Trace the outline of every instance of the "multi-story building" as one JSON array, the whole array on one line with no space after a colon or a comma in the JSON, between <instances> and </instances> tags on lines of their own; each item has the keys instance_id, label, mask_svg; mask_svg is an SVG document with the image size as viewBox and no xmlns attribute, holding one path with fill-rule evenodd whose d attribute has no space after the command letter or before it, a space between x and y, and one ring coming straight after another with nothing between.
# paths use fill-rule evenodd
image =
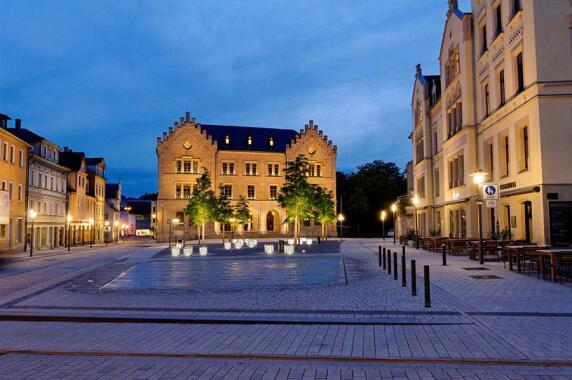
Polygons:
<instances>
[{"instance_id":1,"label":"multi-story building","mask_svg":"<svg viewBox=\"0 0 572 380\"><path fill-rule=\"evenodd\" d=\"M68 169L59 164L59 155L61 148L52 142L21 126L19 121L15 127L8 130L32 146L28 162L27 209L35 211L34 226L34 249L48 249L66 246L67 178ZM28 223L28 235L31 235L31 223Z\"/></svg>"},{"instance_id":2,"label":"multi-story building","mask_svg":"<svg viewBox=\"0 0 572 380\"><path fill-rule=\"evenodd\" d=\"M107 241L117 241L120 232L121 214L120 216L121 208L121 196L122 191L121 180L116 183L106 183L105 188L105 199L104 218L107 225L106 237Z\"/></svg>"},{"instance_id":3,"label":"multi-story building","mask_svg":"<svg viewBox=\"0 0 572 380\"><path fill-rule=\"evenodd\" d=\"M68 200L68 214L71 218L70 227L70 245L89 244L92 240L92 233L94 226L91 222L95 220L95 209L97 200L94 196L90 195L88 177L89 177L86 159L84 152L74 152L65 147L60 154L60 164L69 169L67 178Z\"/></svg>"},{"instance_id":4,"label":"multi-story building","mask_svg":"<svg viewBox=\"0 0 572 380\"><path fill-rule=\"evenodd\" d=\"M126 232L130 235L133 235L145 237L155 237L156 223L156 216L157 210L156 201L148 199L134 199L127 198L123 199L122 216L122 223L130 227Z\"/></svg>"},{"instance_id":5,"label":"multi-story building","mask_svg":"<svg viewBox=\"0 0 572 380\"><path fill-rule=\"evenodd\" d=\"M213 188L218 194L220 187L233 202L241 196L247 200L253 218L246 225L240 226L238 231L251 235L288 234L289 226L284 221L287 215L275 200L284 181L284 162L295 159L299 155L306 155L310 165L309 182L320 185L336 194L336 148L311 120L304 129L299 131L281 129L199 124L187 112L186 117L175 123L163 137L157 139L158 172L157 227L157 240L167 241L170 228L169 221L177 217L185 222L180 226L176 226L184 236L193 237L196 229L189 226L189 222L182 212L187 204L197 179L205 169L211 174ZM317 235L321 228L312 221L304 221L303 233ZM207 229L207 236L214 236L221 233L221 228L231 228L213 223Z\"/></svg>"},{"instance_id":6,"label":"multi-story building","mask_svg":"<svg viewBox=\"0 0 572 380\"><path fill-rule=\"evenodd\" d=\"M104 159L100 157L96 158L86 158L88 178L88 183L87 194L95 200L93 210L93 214L94 224L93 228L94 232L94 242L99 243L104 242L105 220L105 194L106 178L105 176L106 164Z\"/></svg>"},{"instance_id":7,"label":"multi-story building","mask_svg":"<svg viewBox=\"0 0 572 380\"><path fill-rule=\"evenodd\" d=\"M530 0L472 0L472 13L461 13L456 0L450 0L439 56L440 75L424 75L419 64L416 71L412 102L414 124L412 133L414 194L419 201L416 210L416 224L420 234L428 234L433 230L445 236L460 237L478 237L477 205L478 185L472 182L471 174L477 171L485 173L485 182L499 184L501 197L496 207L483 208L483 234L490 237L504 231L513 239L549 244L572 243L572 151L570 147L572 136L572 42L570 15L572 11L569 0L534 1Z\"/></svg>"},{"instance_id":8,"label":"multi-story building","mask_svg":"<svg viewBox=\"0 0 572 380\"><path fill-rule=\"evenodd\" d=\"M12 252L24 249L25 243L25 225L27 216L26 211L26 191L28 160L30 145L20 138L10 132L8 128L8 121L12 119L5 114L0 114L0 252ZM19 125L20 121L17 119L15 124Z\"/></svg>"}]
</instances>

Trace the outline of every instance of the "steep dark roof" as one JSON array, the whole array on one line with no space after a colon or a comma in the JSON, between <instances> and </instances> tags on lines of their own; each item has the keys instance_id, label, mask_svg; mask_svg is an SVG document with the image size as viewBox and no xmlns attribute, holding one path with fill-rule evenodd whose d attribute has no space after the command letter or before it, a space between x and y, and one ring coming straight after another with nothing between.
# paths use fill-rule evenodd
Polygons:
<instances>
[{"instance_id":1,"label":"steep dark roof","mask_svg":"<svg viewBox=\"0 0 572 380\"><path fill-rule=\"evenodd\" d=\"M82 152L68 152L64 151L59 153L59 164L69 168L73 171L78 171L81 167L82 161L85 157L85 154Z\"/></svg>"},{"instance_id":2,"label":"steep dark roof","mask_svg":"<svg viewBox=\"0 0 572 380\"><path fill-rule=\"evenodd\" d=\"M119 184L117 183L106 183L105 188L106 199L107 198L111 198L115 199L117 198L117 194L119 190Z\"/></svg>"},{"instance_id":3,"label":"steep dark roof","mask_svg":"<svg viewBox=\"0 0 572 380\"><path fill-rule=\"evenodd\" d=\"M208 135L212 136L213 140L217 141L219 150L246 150L272 152L284 152L287 146L299 133L293 130L270 128L263 128L239 126L214 125L210 124L200 124L200 127L206 131ZM225 143L225 137L228 133L230 141L229 145ZM252 138L252 145L246 144L250 135ZM275 141L273 146L269 145L270 137Z\"/></svg>"},{"instance_id":4,"label":"steep dark roof","mask_svg":"<svg viewBox=\"0 0 572 380\"><path fill-rule=\"evenodd\" d=\"M22 140L30 144L32 144L45 140L43 137L27 129L23 128L7 128L8 131Z\"/></svg>"},{"instance_id":5,"label":"steep dark roof","mask_svg":"<svg viewBox=\"0 0 572 380\"><path fill-rule=\"evenodd\" d=\"M97 157L93 158L86 158L86 164L90 166L99 164L104 161L104 158L100 157Z\"/></svg>"}]
</instances>

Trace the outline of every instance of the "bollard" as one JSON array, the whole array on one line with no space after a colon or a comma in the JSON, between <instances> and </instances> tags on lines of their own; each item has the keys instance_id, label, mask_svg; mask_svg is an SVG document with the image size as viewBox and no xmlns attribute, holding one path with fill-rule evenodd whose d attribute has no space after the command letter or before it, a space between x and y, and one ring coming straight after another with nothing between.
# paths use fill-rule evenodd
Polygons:
<instances>
[{"instance_id":1,"label":"bollard","mask_svg":"<svg viewBox=\"0 0 572 380\"><path fill-rule=\"evenodd\" d=\"M431 307L430 285L430 277L429 266L425 264L424 269L424 287L425 303L425 307Z\"/></svg>"},{"instance_id":2,"label":"bollard","mask_svg":"<svg viewBox=\"0 0 572 380\"><path fill-rule=\"evenodd\" d=\"M403 245L402 248L402 255L405 255L405 251L406 251L405 245Z\"/></svg>"},{"instance_id":3,"label":"bollard","mask_svg":"<svg viewBox=\"0 0 572 380\"><path fill-rule=\"evenodd\" d=\"M397 253L395 250L393 253L394 272L394 280L398 280L398 268Z\"/></svg>"},{"instance_id":4,"label":"bollard","mask_svg":"<svg viewBox=\"0 0 572 380\"><path fill-rule=\"evenodd\" d=\"M406 287L407 286L406 279L406 258L404 252L401 257L402 273L402 287Z\"/></svg>"},{"instance_id":5,"label":"bollard","mask_svg":"<svg viewBox=\"0 0 572 380\"><path fill-rule=\"evenodd\" d=\"M419 241L419 237L416 237L416 249L419 250L420 243Z\"/></svg>"},{"instance_id":6,"label":"bollard","mask_svg":"<svg viewBox=\"0 0 572 380\"><path fill-rule=\"evenodd\" d=\"M442 244L442 264L443 266L447 266L447 260L446 249L446 245L444 244Z\"/></svg>"},{"instance_id":7,"label":"bollard","mask_svg":"<svg viewBox=\"0 0 572 380\"><path fill-rule=\"evenodd\" d=\"M387 253L387 268L388 274L391 274L392 270L391 256L391 252L388 248Z\"/></svg>"},{"instance_id":8,"label":"bollard","mask_svg":"<svg viewBox=\"0 0 572 380\"><path fill-rule=\"evenodd\" d=\"M383 250L383 254L382 261L383 269L385 272L386 268L386 249L384 246Z\"/></svg>"},{"instance_id":9,"label":"bollard","mask_svg":"<svg viewBox=\"0 0 572 380\"><path fill-rule=\"evenodd\" d=\"M415 260L411 260L411 294L412 296L416 296L417 294L416 275L416 262Z\"/></svg>"},{"instance_id":10,"label":"bollard","mask_svg":"<svg viewBox=\"0 0 572 380\"><path fill-rule=\"evenodd\" d=\"M382 247L380 246L378 246L378 262L379 260L378 266L381 267L382 267Z\"/></svg>"}]
</instances>

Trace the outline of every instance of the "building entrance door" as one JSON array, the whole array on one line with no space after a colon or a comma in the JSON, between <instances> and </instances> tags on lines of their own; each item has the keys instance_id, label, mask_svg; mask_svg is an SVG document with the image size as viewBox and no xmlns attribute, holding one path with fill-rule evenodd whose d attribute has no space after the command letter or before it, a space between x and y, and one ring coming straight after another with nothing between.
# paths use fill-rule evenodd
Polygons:
<instances>
[{"instance_id":1,"label":"building entrance door","mask_svg":"<svg viewBox=\"0 0 572 380\"><path fill-rule=\"evenodd\" d=\"M524 219L525 225L524 223L525 231L525 239L528 244L532 241L532 203L529 201L527 201L523 203L524 209Z\"/></svg>"},{"instance_id":2,"label":"building entrance door","mask_svg":"<svg viewBox=\"0 0 572 380\"><path fill-rule=\"evenodd\" d=\"M271 210L267 213L266 222L266 231L271 232L275 231L274 230L274 223L275 225L274 215Z\"/></svg>"}]
</instances>

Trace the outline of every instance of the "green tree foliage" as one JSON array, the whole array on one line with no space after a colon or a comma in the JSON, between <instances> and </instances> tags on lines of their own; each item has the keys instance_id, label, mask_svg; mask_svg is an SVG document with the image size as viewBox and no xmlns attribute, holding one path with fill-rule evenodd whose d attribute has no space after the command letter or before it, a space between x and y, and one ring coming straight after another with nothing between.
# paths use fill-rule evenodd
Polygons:
<instances>
[{"instance_id":1,"label":"green tree foliage","mask_svg":"<svg viewBox=\"0 0 572 380\"><path fill-rule=\"evenodd\" d=\"M294 223L293 236L296 243L299 242L301 220L312 217L313 209L313 202L312 202L314 191L313 187L309 184L307 176L308 174L308 161L303 155L298 155L295 160L286 162L285 173L285 183L281 188L278 197L278 201L281 207L287 211L287 217L284 223Z\"/></svg>"},{"instance_id":2,"label":"green tree foliage","mask_svg":"<svg viewBox=\"0 0 572 380\"><path fill-rule=\"evenodd\" d=\"M334 222L336 218L335 209L335 203L332 192L327 190L320 186L313 186L312 202L313 210L313 218L321 224L321 235L324 239L327 235L327 225L332 222Z\"/></svg>"},{"instance_id":3,"label":"green tree foliage","mask_svg":"<svg viewBox=\"0 0 572 380\"><path fill-rule=\"evenodd\" d=\"M251 215L248 203L244 198L245 197L240 196L235 207L234 208L234 212L233 217L237 225L241 225L248 224L251 219Z\"/></svg>"},{"instance_id":4,"label":"green tree foliage","mask_svg":"<svg viewBox=\"0 0 572 380\"><path fill-rule=\"evenodd\" d=\"M359 166L355 172L347 173L337 172L338 212L340 205L340 198L343 199L343 208L350 235L374 236L379 235L381 226L379 218L379 211L385 209L391 217L389 208L398 196L405 194L407 190L405 175L401 171L394 163L378 160Z\"/></svg>"},{"instance_id":5,"label":"green tree foliage","mask_svg":"<svg viewBox=\"0 0 572 380\"><path fill-rule=\"evenodd\" d=\"M229 198L224 194L224 190L222 185L219 190L219 194L214 203L214 210L213 217L214 221L220 223L221 227L221 233L223 244L225 239L225 225L231 223L234 217L234 209L231 203Z\"/></svg>"},{"instance_id":6,"label":"green tree foliage","mask_svg":"<svg viewBox=\"0 0 572 380\"><path fill-rule=\"evenodd\" d=\"M215 220L217 206L217 198L214 192L211 188L211 181L209 173L205 170L201 176L197 180L196 186L193 191L185 212L188 215L192 225L197 227L199 239L200 242L204 241L205 235L205 227L207 222Z\"/></svg>"}]
</instances>

